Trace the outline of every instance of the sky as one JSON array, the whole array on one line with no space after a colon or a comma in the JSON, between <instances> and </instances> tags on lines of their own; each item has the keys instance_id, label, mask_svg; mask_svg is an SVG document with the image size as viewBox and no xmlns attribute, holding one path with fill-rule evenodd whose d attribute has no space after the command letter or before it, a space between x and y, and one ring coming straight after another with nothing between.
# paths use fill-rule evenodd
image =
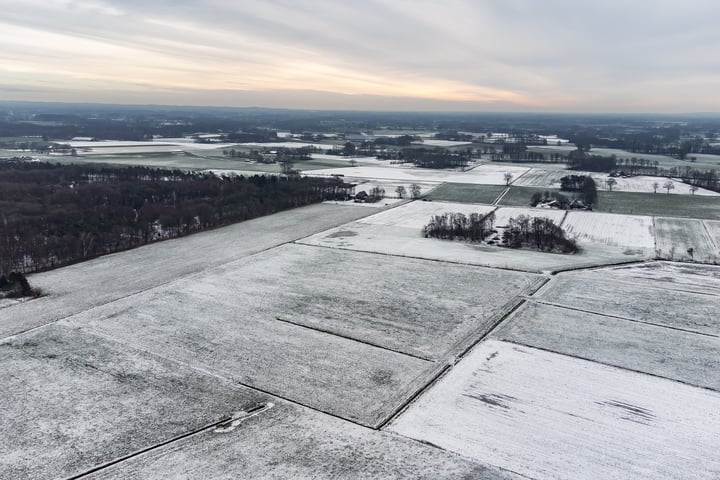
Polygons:
<instances>
[{"instance_id":1,"label":"sky","mask_svg":"<svg viewBox=\"0 0 720 480\"><path fill-rule=\"evenodd\" d=\"M175 105L250 106L289 108L428 111L667 113L720 112L720 1L716 0L356 0L0 0L0 100L13 100Z\"/></svg>"}]
</instances>

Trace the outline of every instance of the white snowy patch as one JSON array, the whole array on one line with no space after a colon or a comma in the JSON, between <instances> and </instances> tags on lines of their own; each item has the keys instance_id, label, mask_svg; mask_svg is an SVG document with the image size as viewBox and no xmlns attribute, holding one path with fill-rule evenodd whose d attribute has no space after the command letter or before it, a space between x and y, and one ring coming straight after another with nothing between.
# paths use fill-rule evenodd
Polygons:
<instances>
[{"instance_id":1,"label":"white snowy patch","mask_svg":"<svg viewBox=\"0 0 720 480\"><path fill-rule=\"evenodd\" d=\"M393 423L390 430L409 437L429 442L462 455L534 478L628 480L653 478L657 479L720 478L720 415L720 394L671 381L553 353L489 339L475 349Z\"/></svg>"},{"instance_id":2,"label":"white snowy patch","mask_svg":"<svg viewBox=\"0 0 720 480\"><path fill-rule=\"evenodd\" d=\"M569 236L576 236L579 243L589 243L620 247L654 249L655 244L652 217L648 216L625 215L579 211L570 211L567 216L562 226Z\"/></svg>"}]
</instances>

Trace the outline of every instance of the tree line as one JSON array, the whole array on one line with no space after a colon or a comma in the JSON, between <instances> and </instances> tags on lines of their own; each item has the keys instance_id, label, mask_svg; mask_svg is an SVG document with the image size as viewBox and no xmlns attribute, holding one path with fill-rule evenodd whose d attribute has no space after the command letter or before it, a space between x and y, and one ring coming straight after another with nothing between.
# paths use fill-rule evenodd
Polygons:
<instances>
[{"instance_id":1,"label":"tree line","mask_svg":"<svg viewBox=\"0 0 720 480\"><path fill-rule=\"evenodd\" d=\"M142 167L112 168L87 165L68 165L22 162L0 162L0 275L15 271L27 273L51 268L165 239L189 234L329 199L348 198L352 186L337 178L256 175L250 176L218 177L212 174Z\"/></svg>"}]
</instances>

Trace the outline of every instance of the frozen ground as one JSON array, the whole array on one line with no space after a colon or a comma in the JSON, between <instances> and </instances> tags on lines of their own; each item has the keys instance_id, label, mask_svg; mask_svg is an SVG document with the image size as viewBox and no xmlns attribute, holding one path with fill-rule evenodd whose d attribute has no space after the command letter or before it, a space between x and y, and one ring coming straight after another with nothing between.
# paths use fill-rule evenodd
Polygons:
<instances>
[{"instance_id":1,"label":"frozen ground","mask_svg":"<svg viewBox=\"0 0 720 480\"><path fill-rule=\"evenodd\" d=\"M533 302L525 304L493 334L495 338L578 357L674 380L693 385L720 391L720 338L597 314ZM664 314L662 306L658 304L657 315Z\"/></svg>"},{"instance_id":2,"label":"frozen ground","mask_svg":"<svg viewBox=\"0 0 720 480\"><path fill-rule=\"evenodd\" d=\"M571 236L575 236L580 244L598 244L633 249L654 250L655 244L652 216L641 216L610 214L596 212L570 211L562 225L563 229Z\"/></svg>"},{"instance_id":3,"label":"frozen ground","mask_svg":"<svg viewBox=\"0 0 720 480\"><path fill-rule=\"evenodd\" d=\"M673 289L670 295L663 284L652 286L642 283L618 282L615 278L589 273L561 276L556 278L538 293L537 298L543 301L570 308L663 326L720 337L720 317L716 314L720 309L720 295Z\"/></svg>"},{"instance_id":4,"label":"frozen ground","mask_svg":"<svg viewBox=\"0 0 720 480\"><path fill-rule=\"evenodd\" d=\"M220 265L358 218L370 214L372 210L359 209L348 206L326 205L313 205L185 237L152 244L129 251L121 252L53 271L32 275L31 283L45 292L46 296L1 309L0 338L21 332L114 300Z\"/></svg>"},{"instance_id":5,"label":"frozen ground","mask_svg":"<svg viewBox=\"0 0 720 480\"><path fill-rule=\"evenodd\" d=\"M654 241L650 237L652 248L633 248L635 244L620 246L596 242L593 238L585 238L581 243L585 247L575 255L551 254L527 250L517 250L494 246L427 238L422 237L421 229L433 216L447 212L458 212L468 214L473 212L484 213L495 211L498 218L496 225L515 215L526 214L545 216L560 220L566 212L538 209L506 207L494 210L494 206L463 203L414 201L306 238L300 241L304 244L437 260L534 272L543 272L628 262L654 256ZM622 215L612 221L619 222L618 230L622 225Z\"/></svg>"},{"instance_id":6,"label":"frozen ground","mask_svg":"<svg viewBox=\"0 0 720 480\"><path fill-rule=\"evenodd\" d=\"M679 218L667 218L655 217L656 247L658 258L689 261L693 260L708 263L718 263L720 259L720 252L709 231L702 220ZM692 254L688 250L692 248Z\"/></svg>"},{"instance_id":7,"label":"frozen ground","mask_svg":"<svg viewBox=\"0 0 720 480\"><path fill-rule=\"evenodd\" d=\"M0 431L0 478L13 479L68 478L101 464L218 421L243 406L253 406L268 400L267 396L208 375L201 375L184 366L100 337L83 333L68 327L52 326L0 342L1 377L3 386Z\"/></svg>"},{"instance_id":8,"label":"frozen ground","mask_svg":"<svg viewBox=\"0 0 720 480\"><path fill-rule=\"evenodd\" d=\"M504 173L508 172L513 174L515 178L527 171L529 168L494 164L484 164L464 172L458 171L419 168L406 166L402 167L362 166L334 169L314 170L311 174L324 176L337 175L343 175L347 177L383 180L392 180L411 183L420 182L427 182L440 183L444 182L455 183L505 185Z\"/></svg>"},{"instance_id":9,"label":"frozen ground","mask_svg":"<svg viewBox=\"0 0 720 480\"><path fill-rule=\"evenodd\" d=\"M540 280L532 275L456 265L433 265L431 274L425 261L295 245L286 245L114 302L69 318L65 322L206 370L218 372L241 383L365 425L377 425L430 375L449 357L473 344L515 305L515 298L535 290ZM483 302L476 302L478 288L483 291ZM450 299L445 295L446 289L454 291Z\"/></svg>"},{"instance_id":10,"label":"frozen ground","mask_svg":"<svg viewBox=\"0 0 720 480\"><path fill-rule=\"evenodd\" d=\"M475 349L391 425L391 431L533 478L556 479L684 479L695 478L712 479L720 477L720 459L716 454L720 444L720 417L716 414L720 407L720 394L670 381L571 357L495 340L488 340Z\"/></svg>"},{"instance_id":11,"label":"frozen ground","mask_svg":"<svg viewBox=\"0 0 720 480\"><path fill-rule=\"evenodd\" d=\"M221 435L206 431L110 468L87 478L101 480L120 479L124 480L197 479L234 480L240 478L297 480L330 478L334 479L371 480L377 479L400 480L410 479L427 480L453 479L520 480L519 476L477 463L448 452L396 435L374 431L285 402L280 402L266 413L245 421L237 431Z\"/></svg>"}]
</instances>

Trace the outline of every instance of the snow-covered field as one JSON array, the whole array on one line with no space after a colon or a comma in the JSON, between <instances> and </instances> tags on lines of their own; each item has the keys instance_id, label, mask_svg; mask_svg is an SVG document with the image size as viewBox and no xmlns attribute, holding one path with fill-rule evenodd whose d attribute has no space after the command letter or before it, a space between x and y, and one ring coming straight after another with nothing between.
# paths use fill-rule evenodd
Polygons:
<instances>
[{"instance_id":1,"label":"snow-covered field","mask_svg":"<svg viewBox=\"0 0 720 480\"><path fill-rule=\"evenodd\" d=\"M667 190L662 186L669 180L664 177L639 176L625 178L617 177L613 178L617 183L612 187L612 191L650 193L654 191L653 183L658 183L657 194L666 194ZM684 183L678 179L668 179L673 183L673 187L670 191L670 195L677 194L691 195L690 185ZM607 184L608 176L597 177L594 175L598 190L611 190ZM704 189L698 189L694 195L713 196L720 196L720 193Z\"/></svg>"},{"instance_id":2,"label":"snow-covered field","mask_svg":"<svg viewBox=\"0 0 720 480\"><path fill-rule=\"evenodd\" d=\"M534 302L527 302L492 334L495 338L642 372L701 387L720 391L720 338L641 322L630 321L582 311ZM658 315L663 315L662 304L657 304L656 309Z\"/></svg>"},{"instance_id":3,"label":"snow-covered field","mask_svg":"<svg viewBox=\"0 0 720 480\"><path fill-rule=\"evenodd\" d=\"M113 154L136 153L149 153L166 152L190 150L210 150L228 148L236 144L224 143L196 143L190 139L178 138L166 138L153 141L60 141L57 143L69 144L74 148L76 148L79 155L92 154Z\"/></svg>"},{"instance_id":4,"label":"snow-covered field","mask_svg":"<svg viewBox=\"0 0 720 480\"><path fill-rule=\"evenodd\" d=\"M380 160L375 157L370 157L366 156L362 157L352 157L336 155L325 154L319 153L312 153L311 158L315 160L326 160L333 161L346 162L349 164L354 161L362 165L372 164L381 165L387 165L390 163L386 160Z\"/></svg>"},{"instance_id":5,"label":"snow-covered field","mask_svg":"<svg viewBox=\"0 0 720 480\"><path fill-rule=\"evenodd\" d=\"M511 183L516 186L544 188L560 188L560 179L565 176L572 175L589 175L595 180L597 189L603 191L611 190L607 183L608 179L613 178L616 184L612 186L612 191L623 192L635 192L652 194L655 189L653 185L658 183L657 194L666 194L666 190L662 186L669 180L665 177L637 176L624 178L620 177L610 177L606 174L576 171L539 168L533 168L528 172L516 179ZM680 179L671 179L673 186L669 193L691 195L690 185L684 184ZM694 195L715 196L720 196L720 193L704 189L698 189Z\"/></svg>"},{"instance_id":6,"label":"snow-covered field","mask_svg":"<svg viewBox=\"0 0 720 480\"><path fill-rule=\"evenodd\" d=\"M595 272L589 271L568 274L556 277L535 296L540 301L593 313L600 314L698 333L720 337L720 320L717 314L720 309L720 296L717 291L713 294L697 293L697 289L687 289L680 284L672 286L672 281L651 283L639 281L618 280L616 275L608 276L601 271ZM662 278L661 273L655 278Z\"/></svg>"},{"instance_id":7,"label":"snow-covered field","mask_svg":"<svg viewBox=\"0 0 720 480\"><path fill-rule=\"evenodd\" d=\"M352 207L322 204L300 208L181 238L151 244L131 250L108 255L67 267L32 275L31 284L43 290L47 295L33 300L3 308L0 323L0 338L48 323L91 307L108 302L220 265L361 217L372 212Z\"/></svg>"},{"instance_id":8,"label":"snow-covered field","mask_svg":"<svg viewBox=\"0 0 720 480\"><path fill-rule=\"evenodd\" d=\"M521 294L534 291L541 279L534 275L449 264L432 264L419 260L289 244L71 316L64 323L209 371L213 371L244 384L368 426L377 425L443 364L437 363L471 345L514 306ZM478 289L483 291L483 302L477 302Z\"/></svg>"},{"instance_id":9,"label":"snow-covered field","mask_svg":"<svg viewBox=\"0 0 720 480\"><path fill-rule=\"evenodd\" d=\"M689 261L692 260L709 263L716 263L720 261L720 252L703 221L695 219L655 217L656 246L658 258ZM692 256L688 250L693 249Z\"/></svg>"},{"instance_id":10,"label":"snow-covered field","mask_svg":"<svg viewBox=\"0 0 720 480\"><path fill-rule=\"evenodd\" d=\"M560 188L560 178L570 175L592 175L595 179L595 175L589 172L569 171L565 169L537 168L531 168L530 170L512 182L512 185L526 187L537 187L538 189L547 188Z\"/></svg>"},{"instance_id":11,"label":"snow-covered field","mask_svg":"<svg viewBox=\"0 0 720 480\"><path fill-rule=\"evenodd\" d=\"M327 176L342 175L346 177L385 180L393 180L412 183L417 182L427 182L442 183L442 182L499 185L505 185L504 173L509 172L516 178L529 169L524 167L508 166L492 164L484 164L464 172L444 170L418 168L406 166L401 167L363 166L344 168L313 170L307 174Z\"/></svg>"},{"instance_id":12,"label":"snow-covered field","mask_svg":"<svg viewBox=\"0 0 720 480\"><path fill-rule=\"evenodd\" d=\"M594 244L573 255L551 254L526 250L521 250L422 237L421 229L433 215L449 212L472 213L489 213L495 206L461 203L413 201L303 239L298 243L328 247L446 261L476 265L514 269L531 272L542 272L623 262L646 258L647 251L629 251L625 248ZM515 214L533 214L557 218L566 213L562 211L502 207L498 212L500 220L505 220Z\"/></svg>"},{"instance_id":13,"label":"snow-covered field","mask_svg":"<svg viewBox=\"0 0 720 480\"><path fill-rule=\"evenodd\" d=\"M418 144L429 146L440 147L451 147L467 145L472 145L472 142L460 141L439 140L437 139L423 138L422 142L418 142Z\"/></svg>"},{"instance_id":14,"label":"snow-covered field","mask_svg":"<svg viewBox=\"0 0 720 480\"><path fill-rule=\"evenodd\" d=\"M378 187L384 189L385 193L385 198L398 199L397 187L401 186L405 188L404 199L409 199L411 195L411 183L375 180L366 180L362 179L357 182L352 182L358 184L355 188L355 194L364 191L369 194L374 187ZM423 195L429 192L439 185L435 183L416 183L416 185L420 187L420 195Z\"/></svg>"},{"instance_id":15,"label":"snow-covered field","mask_svg":"<svg viewBox=\"0 0 720 480\"><path fill-rule=\"evenodd\" d=\"M404 205L384 211L368 217L361 219L359 223L397 227L401 227L414 230L419 234L423 226L427 224L433 216L448 213L462 213L466 215L473 213L487 214L495 209L495 207L485 205L461 203L414 201Z\"/></svg>"},{"instance_id":16,"label":"snow-covered field","mask_svg":"<svg viewBox=\"0 0 720 480\"><path fill-rule=\"evenodd\" d=\"M678 480L691 478L714 479L720 477L720 457L716 454L720 446L720 394L671 381L550 352L489 339L478 346L389 426L392 431L532 478L577 480L582 479L612 479L623 480L657 478Z\"/></svg>"},{"instance_id":17,"label":"snow-covered field","mask_svg":"<svg viewBox=\"0 0 720 480\"><path fill-rule=\"evenodd\" d=\"M597 244L627 248L649 249L654 250L655 244L652 217L646 216L622 215L580 211L570 211L562 225L563 229L571 236L575 236L580 244Z\"/></svg>"},{"instance_id":18,"label":"snow-covered field","mask_svg":"<svg viewBox=\"0 0 720 480\"><path fill-rule=\"evenodd\" d=\"M507 225L507 224L511 218L517 218L520 216L527 216L533 218L548 218L554 221L555 224L560 225L562 222L566 214L566 210L546 209L527 207L500 207L495 212L495 225L500 226Z\"/></svg>"}]
</instances>

